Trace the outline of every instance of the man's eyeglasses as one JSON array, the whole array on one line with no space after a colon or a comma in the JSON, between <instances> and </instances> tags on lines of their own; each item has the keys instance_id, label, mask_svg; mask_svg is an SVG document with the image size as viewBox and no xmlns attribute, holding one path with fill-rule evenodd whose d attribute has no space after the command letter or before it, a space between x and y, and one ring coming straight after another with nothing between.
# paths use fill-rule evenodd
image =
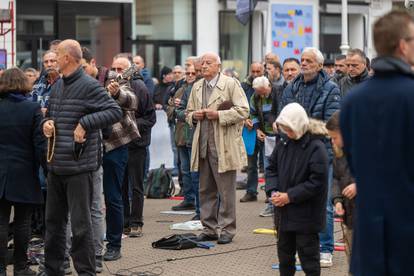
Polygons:
<instances>
[{"instance_id":1,"label":"man's eyeglasses","mask_svg":"<svg viewBox=\"0 0 414 276\"><path fill-rule=\"evenodd\" d=\"M196 75L196 73L194 72L187 72L184 74L189 75Z\"/></svg>"},{"instance_id":2,"label":"man's eyeglasses","mask_svg":"<svg viewBox=\"0 0 414 276\"><path fill-rule=\"evenodd\" d=\"M111 68L112 71L118 72L122 72L125 70L122 68Z\"/></svg>"}]
</instances>

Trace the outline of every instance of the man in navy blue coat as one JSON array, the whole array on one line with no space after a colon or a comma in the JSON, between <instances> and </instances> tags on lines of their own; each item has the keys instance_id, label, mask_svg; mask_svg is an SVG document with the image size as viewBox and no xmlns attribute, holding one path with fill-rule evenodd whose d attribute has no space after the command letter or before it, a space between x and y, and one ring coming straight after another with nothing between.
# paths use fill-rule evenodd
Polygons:
<instances>
[{"instance_id":1,"label":"man in navy blue coat","mask_svg":"<svg viewBox=\"0 0 414 276\"><path fill-rule=\"evenodd\" d=\"M351 263L351 272L355 275L412 275L413 271L412 265L414 242L414 214L411 209L414 196L414 86L414 74L410 67L414 65L414 21L407 12L391 12L378 20L374 25L373 34L375 48L379 56L372 66L375 72L374 76L351 91L344 99L341 114L341 128L346 152L351 170L356 179L358 194L356 198L356 209L358 214L354 223L354 242Z\"/></svg>"}]
</instances>

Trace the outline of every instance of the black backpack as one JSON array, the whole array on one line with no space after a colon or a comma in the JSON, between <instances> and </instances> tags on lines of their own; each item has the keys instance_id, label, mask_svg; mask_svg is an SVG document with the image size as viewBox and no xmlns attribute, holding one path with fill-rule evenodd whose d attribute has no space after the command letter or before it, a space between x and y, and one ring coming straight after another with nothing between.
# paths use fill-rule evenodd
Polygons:
<instances>
[{"instance_id":1,"label":"black backpack","mask_svg":"<svg viewBox=\"0 0 414 276\"><path fill-rule=\"evenodd\" d=\"M149 171L145 190L145 194L147 198L165 198L169 197L173 195L175 191L175 187L170 170L166 169L164 163L158 169L154 169Z\"/></svg>"}]
</instances>

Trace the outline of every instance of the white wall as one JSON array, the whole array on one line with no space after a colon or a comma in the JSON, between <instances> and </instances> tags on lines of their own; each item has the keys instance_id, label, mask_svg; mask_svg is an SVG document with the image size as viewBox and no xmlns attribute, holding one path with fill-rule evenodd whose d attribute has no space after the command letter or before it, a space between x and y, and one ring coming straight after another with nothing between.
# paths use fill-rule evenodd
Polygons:
<instances>
[{"instance_id":1,"label":"white wall","mask_svg":"<svg viewBox=\"0 0 414 276\"><path fill-rule=\"evenodd\" d=\"M7 66L8 68L12 67L15 62L15 54L13 60L12 59L12 54L11 56L12 50L12 40L16 41L16 35L15 33L13 38L10 31L6 36L0 36L0 49L3 49L4 45L3 42L5 38L6 44L6 48L8 56L7 61ZM9 5L9 1L7 0L0 0L0 9L8 9ZM4 28L11 28L11 24L4 24ZM14 2L14 7L16 7L16 0ZM16 50L16 45L14 45L14 46ZM16 52L16 51L17 50L13 51ZM14 16L15 18L15 13Z\"/></svg>"},{"instance_id":2,"label":"white wall","mask_svg":"<svg viewBox=\"0 0 414 276\"><path fill-rule=\"evenodd\" d=\"M349 19L348 23L349 29L348 27L349 33L348 37L349 39L349 44L351 48L357 48L362 50L366 50L364 48L364 15L360 14L349 14L348 19Z\"/></svg>"},{"instance_id":3,"label":"white wall","mask_svg":"<svg viewBox=\"0 0 414 276\"><path fill-rule=\"evenodd\" d=\"M370 9L368 23L369 28L368 29L368 43L367 56L371 58L375 57L376 53L374 48L372 36L372 29L374 24L377 19L388 12L392 10L392 0L378 0L371 4Z\"/></svg>"},{"instance_id":4,"label":"white wall","mask_svg":"<svg viewBox=\"0 0 414 276\"><path fill-rule=\"evenodd\" d=\"M198 56L206 52L212 52L219 53L219 14L220 6L217 0L197 0L197 51Z\"/></svg>"}]
</instances>

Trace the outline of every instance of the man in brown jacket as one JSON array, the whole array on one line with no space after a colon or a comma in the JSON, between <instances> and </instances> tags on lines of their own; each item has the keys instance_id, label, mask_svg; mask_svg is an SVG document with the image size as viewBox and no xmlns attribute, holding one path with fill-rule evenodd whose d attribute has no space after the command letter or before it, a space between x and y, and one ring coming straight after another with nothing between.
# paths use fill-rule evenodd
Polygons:
<instances>
[{"instance_id":1,"label":"man in brown jacket","mask_svg":"<svg viewBox=\"0 0 414 276\"><path fill-rule=\"evenodd\" d=\"M244 120L249 117L249 107L247 99L238 81L220 73L220 57L213 53L205 53L202 58L202 68L203 78L194 84L187 106L187 121L195 130L192 147L191 166L191 171L200 171L200 189L201 221L204 227L203 233L199 237L199 241L218 240L219 244L231 243L236 231L235 197L236 171L247 165L247 157L241 135ZM221 233L219 238L216 229L221 227ZM218 213L219 203L220 197L220 209Z\"/></svg>"}]
</instances>

